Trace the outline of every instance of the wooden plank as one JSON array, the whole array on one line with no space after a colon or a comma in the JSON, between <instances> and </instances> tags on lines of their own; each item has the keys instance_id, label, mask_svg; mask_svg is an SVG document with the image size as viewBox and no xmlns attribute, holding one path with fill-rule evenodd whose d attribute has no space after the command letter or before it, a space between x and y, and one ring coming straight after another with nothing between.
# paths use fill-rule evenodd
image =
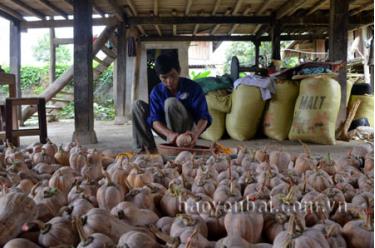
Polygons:
<instances>
[{"instance_id":1,"label":"wooden plank","mask_svg":"<svg viewBox=\"0 0 375 248\"><path fill-rule=\"evenodd\" d=\"M363 12L363 11L370 10L374 8L374 2L372 1L368 1L370 2L365 3L363 6L353 10L353 11L350 12L351 17L352 16L357 15Z\"/></svg>"},{"instance_id":2,"label":"wooden plank","mask_svg":"<svg viewBox=\"0 0 375 248\"><path fill-rule=\"evenodd\" d=\"M154 0L153 9L153 16L158 16L158 0ZM159 36L162 36L162 33L160 27L158 25L154 25L155 28Z\"/></svg>"},{"instance_id":3,"label":"wooden plank","mask_svg":"<svg viewBox=\"0 0 375 248\"><path fill-rule=\"evenodd\" d=\"M276 60L280 60L281 59L280 50L280 46L281 36L280 38L281 32L281 26L279 22L276 22L272 25L271 30L271 34L272 50L272 54L271 58Z\"/></svg>"},{"instance_id":4,"label":"wooden plank","mask_svg":"<svg viewBox=\"0 0 375 248\"><path fill-rule=\"evenodd\" d=\"M38 115L39 133L40 141L43 145L44 144L47 142L47 128L46 109L46 103L44 98L39 98L38 109Z\"/></svg>"},{"instance_id":5,"label":"wooden plank","mask_svg":"<svg viewBox=\"0 0 375 248\"><path fill-rule=\"evenodd\" d=\"M11 15L6 12L5 12L1 10L0 11L0 16L12 22L19 22L19 19L18 19Z\"/></svg>"},{"instance_id":6,"label":"wooden plank","mask_svg":"<svg viewBox=\"0 0 375 248\"><path fill-rule=\"evenodd\" d=\"M175 37L177 34L177 25L172 25L172 33ZM173 9L172 12L172 16L174 16L175 18L176 14L177 14L175 9Z\"/></svg>"},{"instance_id":7,"label":"wooden plank","mask_svg":"<svg viewBox=\"0 0 375 248\"><path fill-rule=\"evenodd\" d=\"M306 16L309 15L313 14L315 12L323 6L328 0L318 0L306 14Z\"/></svg>"},{"instance_id":8,"label":"wooden plank","mask_svg":"<svg viewBox=\"0 0 375 248\"><path fill-rule=\"evenodd\" d=\"M20 76L21 60L21 31L20 27L19 22L13 23L11 21L10 26L10 38L9 36L10 42L10 73L14 74L15 76L16 88L16 97L21 97L22 93L21 92Z\"/></svg>"},{"instance_id":9,"label":"wooden plank","mask_svg":"<svg viewBox=\"0 0 375 248\"><path fill-rule=\"evenodd\" d=\"M341 99L339 115L337 119L336 126L339 127L341 123L345 121L346 117L346 89L347 85L346 78L347 53L348 37L348 28L349 6L349 0L330 0L330 18L329 41L329 61L336 61L340 60L344 62L344 66L339 70L338 81L341 87Z\"/></svg>"},{"instance_id":10,"label":"wooden plank","mask_svg":"<svg viewBox=\"0 0 375 248\"><path fill-rule=\"evenodd\" d=\"M49 28L53 27L57 28L62 27L73 27L73 24L74 20L44 20L42 21L25 21L21 22L21 28L23 29L36 28ZM115 25L119 22L116 18L112 17L109 17L105 18L94 18L92 21L92 25L95 26L110 26Z\"/></svg>"},{"instance_id":11,"label":"wooden plank","mask_svg":"<svg viewBox=\"0 0 375 248\"><path fill-rule=\"evenodd\" d=\"M93 48L92 41L93 37L91 28L86 28L92 26L92 10L93 12L92 0L82 0L73 2L74 8L74 76L73 74L74 82L74 100L75 106L74 110L75 116L75 130L72 138L79 140L83 144L87 144L98 143L94 129L93 93L93 70L92 66Z\"/></svg>"},{"instance_id":12,"label":"wooden plank","mask_svg":"<svg viewBox=\"0 0 375 248\"><path fill-rule=\"evenodd\" d=\"M211 30L210 35L214 35L220 27L220 24L216 24L218 25L215 25L213 29ZM228 8L225 13L224 16L229 16L231 12L231 8Z\"/></svg>"},{"instance_id":13,"label":"wooden plank","mask_svg":"<svg viewBox=\"0 0 375 248\"><path fill-rule=\"evenodd\" d=\"M46 15L39 11L35 9L23 2L19 0L13 0L12 2L20 7L32 15L34 15L39 18L43 20L45 19Z\"/></svg>"},{"instance_id":14,"label":"wooden plank","mask_svg":"<svg viewBox=\"0 0 375 248\"><path fill-rule=\"evenodd\" d=\"M262 36L258 37L255 35L237 35L233 36L229 35L216 35L198 36L194 36L180 35L178 36L153 36L141 37L140 40L141 42L152 41L209 41L258 41L256 40L263 41L271 41L271 36ZM305 40L324 39L328 37L328 34L316 34L314 35L281 35L280 40L290 41L293 40Z\"/></svg>"},{"instance_id":15,"label":"wooden plank","mask_svg":"<svg viewBox=\"0 0 375 248\"><path fill-rule=\"evenodd\" d=\"M14 21L13 18L14 18L19 21L24 21L24 20L21 14L8 7L1 4L0 5L0 10L5 13L5 14L10 16L9 18L5 17L7 19L13 19L10 21Z\"/></svg>"},{"instance_id":16,"label":"wooden plank","mask_svg":"<svg viewBox=\"0 0 375 248\"><path fill-rule=\"evenodd\" d=\"M35 136L40 134L40 130L38 129L23 129L19 130L13 130L12 132L13 136L19 137L20 136Z\"/></svg>"},{"instance_id":17,"label":"wooden plank","mask_svg":"<svg viewBox=\"0 0 375 248\"><path fill-rule=\"evenodd\" d=\"M121 9L115 0L106 0L106 1L111 8L114 13L115 16L119 21L124 22L125 19L124 18L125 14Z\"/></svg>"},{"instance_id":18,"label":"wooden plank","mask_svg":"<svg viewBox=\"0 0 375 248\"><path fill-rule=\"evenodd\" d=\"M230 35L234 33L235 33L236 30L240 24L234 24L228 34ZM248 15L251 11L252 9L250 5L248 5L248 6L245 10L242 15L244 16Z\"/></svg>"},{"instance_id":19,"label":"wooden plank","mask_svg":"<svg viewBox=\"0 0 375 248\"><path fill-rule=\"evenodd\" d=\"M99 14L101 17L105 17L105 11L101 8L94 2L93 4L93 8L95 12Z\"/></svg>"},{"instance_id":20,"label":"wooden plank","mask_svg":"<svg viewBox=\"0 0 375 248\"><path fill-rule=\"evenodd\" d=\"M117 54L113 51L107 47L105 46L104 45L101 49L106 55L112 58L116 58L117 56Z\"/></svg>"},{"instance_id":21,"label":"wooden plank","mask_svg":"<svg viewBox=\"0 0 375 248\"><path fill-rule=\"evenodd\" d=\"M219 7L221 3L221 0L216 0L215 4L211 13L213 17L214 16L215 16Z\"/></svg>"},{"instance_id":22,"label":"wooden plank","mask_svg":"<svg viewBox=\"0 0 375 248\"><path fill-rule=\"evenodd\" d=\"M56 45L62 45L69 44L73 44L74 41L73 38L54 38L53 40L53 44Z\"/></svg>"},{"instance_id":23,"label":"wooden plank","mask_svg":"<svg viewBox=\"0 0 375 248\"><path fill-rule=\"evenodd\" d=\"M117 47L118 51L117 55L117 59L115 60L116 66L115 65L116 71L114 80L115 92L115 97L114 95L115 103L115 112L116 114L114 123L117 125L125 124L125 112L126 90L126 45L127 47L126 40L127 42L126 33L126 28L124 24L120 24L118 27L118 34Z\"/></svg>"},{"instance_id":24,"label":"wooden plank","mask_svg":"<svg viewBox=\"0 0 375 248\"><path fill-rule=\"evenodd\" d=\"M186 15L184 16L188 16L190 12L191 7L193 2L193 0L187 0L187 1L184 14Z\"/></svg>"},{"instance_id":25,"label":"wooden plank","mask_svg":"<svg viewBox=\"0 0 375 248\"><path fill-rule=\"evenodd\" d=\"M68 19L68 14L64 11L53 4L50 1L46 0L37 0L39 3L45 6L57 14L60 15L66 19Z\"/></svg>"},{"instance_id":26,"label":"wooden plank","mask_svg":"<svg viewBox=\"0 0 375 248\"><path fill-rule=\"evenodd\" d=\"M177 16L173 17L158 17L152 16L154 17L146 16L136 16L132 17L128 17L128 25L147 24L237 24L235 23L242 24L269 24L272 20L271 16L206 16L195 16L183 17Z\"/></svg>"},{"instance_id":27,"label":"wooden plank","mask_svg":"<svg viewBox=\"0 0 375 248\"><path fill-rule=\"evenodd\" d=\"M28 98L8 98L11 103L15 106L16 105L37 105L39 103L39 99L41 98L35 97L32 97Z\"/></svg>"},{"instance_id":28,"label":"wooden plank","mask_svg":"<svg viewBox=\"0 0 375 248\"><path fill-rule=\"evenodd\" d=\"M287 0L286 4L285 4L277 11L276 15L276 19L280 19L290 13L290 12L299 8L307 1L303 0Z\"/></svg>"},{"instance_id":29,"label":"wooden plank","mask_svg":"<svg viewBox=\"0 0 375 248\"><path fill-rule=\"evenodd\" d=\"M265 14L264 13L270 6L273 1L274 0L266 0L261 7L254 13L256 13L259 15ZM253 29L251 33L253 34L258 32L258 31L261 27L261 25L256 25L254 29Z\"/></svg>"},{"instance_id":30,"label":"wooden plank","mask_svg":"<svg viewBox=\"0 0 375 248\"><path fill-rule=\"evenodd\" d=\"M56 78L56 45L54 44L55 34L55 30L54 28L50 28L49 33L50 31L50 51L49 76L50 83L54 82Z\"/></svg>"}]
</instances>

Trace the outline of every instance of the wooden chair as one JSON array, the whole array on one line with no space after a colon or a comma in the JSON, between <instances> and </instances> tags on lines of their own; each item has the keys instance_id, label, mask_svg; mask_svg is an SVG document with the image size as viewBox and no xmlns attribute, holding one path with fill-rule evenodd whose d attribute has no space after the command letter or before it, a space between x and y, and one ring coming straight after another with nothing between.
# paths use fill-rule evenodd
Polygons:
<instances>
[{"instance_id":1,"label":"wooden chair","mask_svg":"<svg viewBox=\"0 0 375 248\"><path fill-rule=\"evenodd\" d=\"M19 146L19 136L26 136L39 135L40 141L42 143L46 143L47 135L46 112L46 103L44 98L16 98L16 84L15 75L6 73L0 71L0 85L8 85L9 89L9 97L5 99L5 103L0 103L0 141L7 139L15 146ZM19 129L20 118L18 108L21 105L36 105L38 110L38 119L39 129Z\"/></svg>"},{"instance_id":2,"label":"wooden chair","mask_svg":"<svg viewBox=\"0 0 375 248\"><path fill-rule=\"evenodd\" d=\"M8 90L9 92L8 97L15 98L16 96L16 83L15 76L16 75L7 73L0 71L0 86L3 85L8 85ZM5 102L0 102L0 142L5 139L6 135L5 134ZM16 116L15 116L13 121L17 120Z\"/></svg>"}]
</instances>

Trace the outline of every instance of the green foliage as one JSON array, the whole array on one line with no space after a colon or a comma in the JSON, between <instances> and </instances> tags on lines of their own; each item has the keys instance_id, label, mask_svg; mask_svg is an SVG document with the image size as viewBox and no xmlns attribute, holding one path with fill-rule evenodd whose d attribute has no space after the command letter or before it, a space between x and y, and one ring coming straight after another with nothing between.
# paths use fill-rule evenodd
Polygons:
<instances>
[{"instance_id":1,"label":"green foliage","mask_svg":"<svg viewBox=\"0 0 375 248\"><path fill-rule=\"evenodd\" d=\"M96 120L113 120L115 117L115 112L114 101L112 100L108 100L102 104L94 103L94 115Z\"/></svg>"},{"instance_id":2,"label":"green foliage","mask_svg":"<svg viewBox=\"0 0 375 248\"><path fill-rule=\"evenodd\" d=\"M195 71L191 71L190 75L190 79L192 80L196 80L197 79L209 77L211 73L211 71L207 71L199 72L198 73Z\"/></svg>"},{"instance_id":3,"label":"green foliage","mask_svg":"<svg viewBox=\"0 0 375 248\"><path fill-rule=\"evenodd\" d=\"M113 66L111 65L102 73L98 79L94 82L95 86L101 85L105 85L112 84L113 80Z\"/></svg>"},{"instance_id":4,"label":"green foliage","mask_svg":"<svg viewBox=\"0 0 375 248\"><path fill-rule=\"evenodd\" d=\"M58 112L58 118L61 119L73 119L74 117L74 102L71 102L62 109Z\"/></svg>"},{"instance_id":5,"label":"green foliage","mask_svg":"<svg viewBox=\"0 0 375 248\"><path fill-rule=\"evenodd\" d=\"M32 47L33 52L33 56L35 57L37 61L43 62L47 62L50 61L50 50L49 34L47 33L36 43L38 44ZM72 60L72 53L70 49L63 45L59 45L56 49L56 63L59 64L59 63L64 64L71 64Z\"/></svg>"},{"instance_id":6,"label":"green foliage","mask_svg":"<svg viewBox=\"0 0 375 248\"><path fill-rule=\"evenodd\" d=\"M287 68L291 68L296 66L300 64L299 63L298 57L289 57L291 58L284 59L282 65L282 67Z\"/></svg>"}]
</instances>

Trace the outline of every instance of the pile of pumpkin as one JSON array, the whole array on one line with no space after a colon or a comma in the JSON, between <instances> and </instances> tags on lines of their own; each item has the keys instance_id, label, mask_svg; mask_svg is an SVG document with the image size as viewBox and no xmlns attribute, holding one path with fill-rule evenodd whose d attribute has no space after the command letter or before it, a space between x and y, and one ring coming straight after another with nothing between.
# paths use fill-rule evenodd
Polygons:
<instances>
[{"instance_id":1,"label":"pile of pumpkin","mask_svg":"<svg viewBox=\"0 0 375 248\"><path fill-rule=\"evenodd\" d=\"M6 248L63 247L121 247L132 248L145 247L149 248L166 247L314 247L373 247L373 210L374 164L372 147L357 147L341 158L334 160L329 157L313 157L305 146L305 152L297 156L278 150L263 149L251 151L244 147L239 148L236 156L213 154L207 158L197 157L188 152L182 152L172 161L164 161L160 155L115 156L109 151L99 151L85 148L74 142L59 148L50 141L44 145L36 143L21 151L8 144L3 154L0 154L0 181L2 188L0 195L0 245ZM294 206L310 202L315 203L306 211Z\"/></svg>"}]
</instances>

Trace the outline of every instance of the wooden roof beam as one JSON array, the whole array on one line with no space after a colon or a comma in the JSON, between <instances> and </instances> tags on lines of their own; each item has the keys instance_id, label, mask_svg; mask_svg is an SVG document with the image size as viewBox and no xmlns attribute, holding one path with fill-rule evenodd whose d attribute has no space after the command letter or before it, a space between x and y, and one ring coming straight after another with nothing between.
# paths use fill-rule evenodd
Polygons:
<instances>
[{"instance_id":1,"label":"wooden roof beam","mask_svg":"<svg viewBox=\"0 0 375 248\"><path fill-rule=\"evenodd\" d=\"M293 11L295 11L301 7L302 7L305 2L305 0L287 0L287 3L280 8L281 9L276 12L276 19L280 19L285 16L292 12Z\"/></svg>"},{"instance_id":2,"label":"wooden roof beam","mask_svg":"<svg viewBox=\"0 0 375 248\"><path fill-rule=\"evenodd\" d=\"M8 7L1 4L0 5L0 9L3 13L3 16L7 19L11 19L15 18L13 19L20 21L24 21L23 17L22 16L22 15L10 8L8 8ZM4 16L8 16L8 18L6 17Z\"/></svg>"},{"instance_id":3,"label":"wooden roof beam","mask_svg":"<svg viewBox=\"0 0 375 248\"><path fill-rule=\"evenodd\" d=\"M211 13L213 17L215 15L216 15L218 9L221 3L221 0L216 0L214 7Z\"/></svg>"},{"instance_id":4,"label":"wooden roof beam","mask_svg":"<svg viewBox=\"0 0 375 248\"><path fill-rule=\"evenodd\" d=\"M172 26L172 30L173 36L176 36L177 34L177 25L173 24ZM172 12L172 16L176 16L176 14L177 14L175 9L173 9Z\"/></svg>"},{"instance_id":5,"label":"wooden roof beam","mask_svg":"<svg viewBox=\"0 0 375 248\"><path fill-rule=\"evenodd\" d=\"M373 9L374 8L374 4L373 0L370 1L364 4L363 5L362 7L355 9L350 12L350 15L353 16L359 14L364 11Z\"/></svg>"},{"instance_id":6,"label":"wooden roof beam","mask_svg":"<svg viewBox=\"0 0 375 248\"><path fill-rule=\"evenodd\" d=\"M105 17L105 11L101 8L94 2L93 5L93 9L96 10L94 11L100 15L100 16Z\"/></svg>"},{"instance_id":7,"label":"wooden roof beam","mask_svg":"<svg viewBox=\"0 0 375 248\"><path fill-rule=\"evenodd\" d=\"M270 6L273 1L274 0L266 0L262 6L254 13L257 13L259 15L265 14L264 13ZM252 31L251 33L257 33L258 31L261 27L261 25L256 25L256 26Z\"/></svg>"},{"instance_id":8,"label":"wooden roof beam","mask_svg":"<svg viewBox=\"0 0 375 248\"><path fill-rule=\"evenodd\" d=\"M153 7L153 12L150 13L154 16L158 16L158 0L154 0ZM160 27L158 25L154 25L155 28L159 36L162 36L162 33Z\"/></svg>"},{"instance_id":9,"label":"wooden roof beam","mask_svg":"<svg viewBox=\"0 0 375 248\"><path fill-rule=\"evenodd\" d=\"M38 0L39 3L45 6L56 13L56 14L60 15L66 19L68 19L68 14L64 11L59 8L47 0Z\"/></svg>"},{"instance_id":10,"label":"wooden roof beam","mask_svg":"<svg viewBox=\"0 0 375 248\"><path fill-rule=\"evenodd\" d=\"M220 27L220 24L216 24L218 25L215 25L213 29L211 30L210 34L212 35L217 32L217 31ZM224 15L225 16L229 16L231 12L231 8L228 8Z\"/></svg>"},{"instance_id":11,"label":"wooden roof beam","mask_svg":"<svg viewBox=\"0 0 375 248\"><path fill-rule=\"evenodd\" d=\"M193 32L193 36L194 36L198 33L199 29L199 26L201 25L197 24L194 26ZM204 16L204 11L202 10L201 9L198 15L200 16Z\"/></svg>"},{"instance_id":12,"label":"wooden roof beam","mask_svg":"<svg viewBox=\"0 0 375 248\"><path fill-rule=\"evenodd\" d=\"M174 24L270 24L272 20L272 16L230 16L231 10L230 7L226 12L226 16L188 16L190 17L180 16L157 17L151 16L138 16L128 17L128 25L149 24L165 24L169 25Z\"/></svg>"},{"instance_id":13,"label":"wooden roof beam","mask_svg":"<svg viewBox=\"0 0 375 248\"><path fill-rule=\"evenodd\" d=\"M240 9L240 8L242 4L243 0L237 0L236 4L233 10L232 15L236 15Z\"/></svg>"},{"instance_id":14,"label":"wooden roof beam","mask_svg":"<svg viewBox=\"0 0 375 248\"><path fill-rule=\"evenodd\" d=\"M193 0L187 0L186 8L185 9L185 14L184 12L185 16L188 16L190 12L191 7L193 2Z\"/></svg>"},{"instance_id":15,"label":"wooden roof beam","mask_svg":"<svg viewBox=\"0 0 375 248\"><path fill-rule=\"evenodd\" d=\"M134 16L138 16L138 12L135 7L132 1L131 0L127 0L127 4L129 7L133 15ZM146 34L142 26L137 24L137 28L140 32L142 35L146 35Z\"/></svg>"},{"instance_id":16,"label":"wooden roof beam","mask_svg":"<svg viewBox=\"0 0 375 248\"><path fill-rule=\"evenodd\" d=\"M13 0L12 2L20 7L32 15L34 15L43 20L45 20L46 16L46 15L39 11L31 7L23 2L19 0Z\"/></svg>"},{"instance_id":17,"label":"wooden roof beam","mask_svg":"<svg viewBox=\"0 0 375 248\"><path fill-rule=\"evenodd\" d=\"M234 24L228 34L229 35L233 34L236 30L240 24ZM251 10L251 6L249 4L248 6L243 13L243 16L245 16L249 14Z\"/></svg>"},{"instance_id":18,"label":"wooden roof beam","mask_svg":"<svg viewBox=\"0 0 375 248\"><path fill-rule=\"evenodd\" d=\"M119 21L124 22L125 20L124 15L125 17L125 13L123 11L122 12L120 6L117 4L116 0L106 0L108 4L111 8L114 13L115 16Z\"/></svg>"},{"instance_id":19,"label":"wooden roof beam","mask_svg":"<svg viewBox=\"0 0 375 248\"><path fill-rule=\"evenodd\" d=\"M312 14L322 7L328 0L318 0L313 6L306 14L306 15L310 15Z\"/></svg>"},{"instance_id":20,"label":"wooden roof beam","mask_svg":"<svg viewBox=\"0 0 375 248\"><path fill-rule=\"evenodd\" d=\"M255 40L262 41L271 41L271 36L262 36L258 38L254 35L238 35L234 36L228 35L213 35L203 36L179 35L177 36L161 36L163 37L156 36L152 36L144 37L140 38L140 41L227 41L257 41ZM310 35L306 35L301 34L301 35L280 35L281 40L304 40L325 39L328 37L328 34Z\"/></svg>"}]
</instances>

